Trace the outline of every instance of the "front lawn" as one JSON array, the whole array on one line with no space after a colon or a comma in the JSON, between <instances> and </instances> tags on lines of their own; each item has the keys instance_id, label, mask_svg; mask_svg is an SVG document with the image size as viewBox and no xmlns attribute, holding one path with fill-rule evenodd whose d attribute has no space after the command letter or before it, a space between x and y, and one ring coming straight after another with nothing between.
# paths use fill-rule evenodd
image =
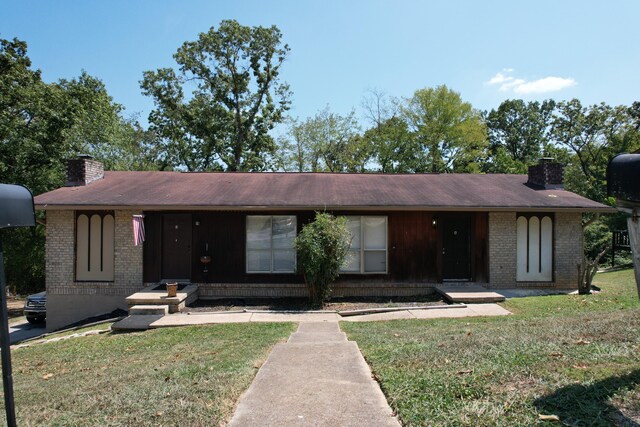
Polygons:
<instances>
[{"instance_id":1,"label":"front lawn","mask_svg":"<svg viewBox=\"0 0 640 427\"><path fill-rule=\"evenodd\" d=\"M155 426L166 425L210 426L221 424L230 415L239 396L249 385L271 349L277 342L283 341L295 330L296 324L264 324L250 323L158 329L137 333L95 335L12 350L17 416L18 425Z\"/></svg>"},{"instance_id":2,"label":"front lawn","mask_svg":"<svg viewBox=\"0 0 640 427\"><path fill-rule=\"evenodd\" d=\"M604 291L598 295L534 297L509 300L504 304L514 315L500 318L446 319L431 321L398 321L370 323L341 323L350 340L356 340L391 404L405 425L534 425L551 421L543 421L544 416L556 416L567 425L632 425L640 419L640 307L631 270L598 275L597 283Z\"/></svg>"}]
</instances>

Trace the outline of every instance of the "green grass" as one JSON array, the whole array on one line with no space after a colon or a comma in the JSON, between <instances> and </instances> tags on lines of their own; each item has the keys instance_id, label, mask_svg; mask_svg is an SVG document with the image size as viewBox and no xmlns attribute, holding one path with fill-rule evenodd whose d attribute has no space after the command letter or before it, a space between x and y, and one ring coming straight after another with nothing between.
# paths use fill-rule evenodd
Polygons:
<instances>
[{"instance_id":1,"label":"green grass","mask_svg":"<svg viewBox=\"0 0 640 427\"><path fill-rule=\"evenodd\" d=\"M18 425L91 426L143 426L174 425L205 426L222 424L230 415L241 393L248 387L273 345L286 339L295 328L295 324L259 324L251 323L158 329L137 333L95 335L33 346L12 351Z\"/></svg>"},{"instance_id":2,"label":"green grass","mask_svg":"<svg viewBox=\"0 0 640 427\"><path fill-rule=\"evenodd\" d=\"M468 425L503 426L544 424L539 415L557 415L564 425L633 425L630 420L640 422L640 304L631 270L598 275L597 282L604 292L588 296L555 296L522 298L507 301L504 306L514 312L513 316L490 318L393 321L389 322L345 323L341 325L351 340L356 340L393 408L398 414L404 425Z\"/></svg>"},{"instance_id":3,"label":"green grass","mask_svg":"<svg viewBox=\"0 0 640 427\"><path fill-rule=\"evenodd\" d=\"M601 288L603 292L586 296L576 295L560 295L530 298L517 298L511 299L502 304L506 308L521 317L553 317L558 316L565 317L584 313L605 312L640 307L634 276L631 269L597 274L593 284Z\"/></svg>"}]
</instances>

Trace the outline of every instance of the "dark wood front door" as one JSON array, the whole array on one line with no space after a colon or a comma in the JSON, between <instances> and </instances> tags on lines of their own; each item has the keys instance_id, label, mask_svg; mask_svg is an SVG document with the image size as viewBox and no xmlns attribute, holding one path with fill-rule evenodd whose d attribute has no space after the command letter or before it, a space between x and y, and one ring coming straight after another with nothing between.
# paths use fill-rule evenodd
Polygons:
<instances>
[{"instance_id":1,"label":"dark wood front door","mask_svg":"<svg viewBox=\"0 0 640 427\"><path fill-rule=\"evenodd\" d=\"M442 268L443 280L471 280L470 255L470 219L469 215L461 214L451 214L444 217L442 221L443 230L442 243Z\"/></svg>"},{"instance_id":2,"label":"dark wood front door","mask_svg":"<svg viewBox=\"0 0 640 427\"><path fill-rule=\"evenodd\" d=\"M187 280L191 280L191 243L192 235L190 214L163 214L162 237L162 279Z\"/></svg>"}]
</instances>

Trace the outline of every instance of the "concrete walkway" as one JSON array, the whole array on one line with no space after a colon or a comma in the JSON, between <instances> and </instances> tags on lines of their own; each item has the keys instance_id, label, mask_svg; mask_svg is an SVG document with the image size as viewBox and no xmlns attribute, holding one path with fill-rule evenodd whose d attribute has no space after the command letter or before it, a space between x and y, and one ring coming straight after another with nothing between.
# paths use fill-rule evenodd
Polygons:
<instances>
[{"instance_id":1,"label":"concrete walkway","mask_svg":"<svg viewBox=\"0 0 640 427\"><path fill-rule=\"evenodd\" d=\"M249 388L242 397L230 423L230 427L265 426L400 426L378 385L373 379L370 371L355 342L347 340L346 335L340 331L337 321L320 322L301 322L297 331L291 335L287 343L276 345Z\"/></svg>"},{"instance_id":2,"label":"concrete walkway","mask_svg":"<svg viewBox=\"0 0 640 427\"><path fill-rule=\"evenodd\" d=\"M510 315L510 312L497 304L486 303L461 306L434 306L421 309L411 309L345 317L333 312L239 312L179 313L167 315L132 315L111 326L115 330L142 330L153 328L226 323L267 322L315 322L334 321L357 322L409 319L457 318L466 317L495 316Z\"/></svg>"}]
</instances>

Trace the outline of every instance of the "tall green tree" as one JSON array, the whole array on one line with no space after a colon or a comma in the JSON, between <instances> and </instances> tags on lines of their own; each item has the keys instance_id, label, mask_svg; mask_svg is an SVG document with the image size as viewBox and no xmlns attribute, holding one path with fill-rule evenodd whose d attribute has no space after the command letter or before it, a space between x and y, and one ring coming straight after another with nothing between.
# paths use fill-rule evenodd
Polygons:
<instances>
[{"instance_id":1,"label":"tall green tree","mask_svg":"<svg viewBox=\"0 0 640 427\"><path fill-rule=\"evenodd\" d=\"M413 134L409 130L407 123L398 116L394 116L367 130L363 135L363 139L369 143L372 150L375 161L378 166L380 171L384 173L406 173L419 172L424 168L421 148Z\"/></svg>"},{"instance_id":2,"label":"tall green tree","mask_svg":"<svg viewBox=\"0 0 640 427\"><path fill-rule=\"evenodd\" d=\"M139 150L133 154L140 162L146 152L139 126L121 117L122 107L113 102L102 82L84 73L77 79L48 83L43 82L39 70L34 70L27 54L27 43L18 39L8 40L0 39L0 182L24 185L36 195L64 185L67 159L79 153L91 154L113 168L126 168L132 165L121 163L135 147ZM4 235L8 285L21 293L44 288L44 227L39 224L36 228L7 230Z\"/></svg>"},{"instance_id":3,"label":"tall green tree","mask_svg":"<svg viewBox=\"0 0 640 427\"><path fill-rule=\"evenodd\" d=\"M418 168L417 172L478 172L487 142L486 129L479 111L472 108L471 104L463 101L459 93L448 89L444 84L435 88L420 89L414 93L413 97L407 99L402 107L402 114L421 149L423 160Z\"/></svg>"},{"instance_id":4,"label":"tall green tree","mask_svg":"<svg viewBox=\"0 0 640 427\"><path fill-rule=\"evenodd\" d=\"M526 173L528 166L536 163L539 157L547 155L552 115L555 108L555 103L552 99L541 103L534 101L527 103L520 99L504 100L497 109L493 109L487 114L485 120L487 128L489 143L489 158L484 169L488 172L501 173Z\"/></svg>"},{"instance_id":5,"label":"tall green tree","mask_svg":"<svg viewBox=\"0 0 640 427\"><path fill-rule=\"evenodd\" d=\"M640 148L640 142L633 118L629 113L629 108L622 106L612 107L603 103L590 106L583 106L579 100L573 99L569 101L560 102L554 114L552 136L554 144L569 151L572 155L565 171L567 188L580 194L600 202L606 202L606 167L610 158L619 153L633 151Z\"/></svg>"},{"instance_id":6,"label":"tall green tree","mask_svg":"<svg viewBox=\"0 0 640 427\"><path fill-rule=\"evenodd\" d=\"M107 170L136 170L157 169L155 154L149 140L151 135L145 132L135 118L123 118L124 107L113 101L102 81L83 71L80 76L70 80L62 79L56 84L65 95L64 109L66 115L70 117L70 126L64 130L64 138L69 147L77 153L89 154L101 161Z\"/></svg>"},{"instance_id":7,"label":"tall green tree","mask_svg":"<svg viewBox=\"0 0 640 427\"><path fill-rule=\"evenodd\" d=\"M62 89L54 85L48 85L41 81L40 71L31 69L31 62L27 55L27 43L16 39L10 40L0 40L0 175L2 182L26 185L36 194L46 191L63 181L64 165L60 163L60 158L71 151L71 147L64 134L73 124L73 118L66 113L67 96Z\"/></svg>"},{"instance_id":8,"label":"tall green tree","mask_svg":"<svg viewBox=\"0 0 640 427\"><path fill-rule=\"evenodd\" d=\"M405 173L419 171L421 163L421 149L415 137L409 130L408 123L401 117L401 101L387 96L379 90L370 90L363 99L362 106L371 127L364 132L363 139L370 145L372 152L372 157L381 172L386 173Z\"/></svg>"},{"instance_id":9,"label":"tall green tree","mask_svg":"<svg viewBox=\"0 0 640 427\"><path fill-rule=\"evenodd\" d=\"M185 42L173 56L178 66L176 70L168 68L145 72L141 85L144 94L153 97L156 107L149 117L152 130L163 138L160 149L164 162L176 167L185 167L191 171L223 168L230 171L254 171L267 169L269 157L274 155L276 145L269 132L282 118L290 103L290 93L288 85L279 81L280 69L289 52L289 47L281 42L282 34L277 27L245 27L233 20L224 20L219 26L199 35L197 40Z\"/></svg>"},{"instance_id":10,"label":"tall green tree","mask_svg":"<svg viewBox=\"0 0 640 427\"><path fill-rule=\"evenodd\" d=\"M321 172L361 172L365 171L367 163L371 157L371 146L359 135L360 129L354 111L344 116L333 112L327 107L302 122L292 121L289 127L288 136L280 142L280 157L285 170Z\"/></svg>"},{"instance_id":11,"label":"tall green tree","mask_svg":"<svg viewBox=\"0 0 640 427\"><path fill-rule=\"evenodd\" d=\"M635 131L640 131L640 101L636 101L632 103L632 104L628 109L628 113L632 121L633 125Z\"/></svg>"}]
</instances>

